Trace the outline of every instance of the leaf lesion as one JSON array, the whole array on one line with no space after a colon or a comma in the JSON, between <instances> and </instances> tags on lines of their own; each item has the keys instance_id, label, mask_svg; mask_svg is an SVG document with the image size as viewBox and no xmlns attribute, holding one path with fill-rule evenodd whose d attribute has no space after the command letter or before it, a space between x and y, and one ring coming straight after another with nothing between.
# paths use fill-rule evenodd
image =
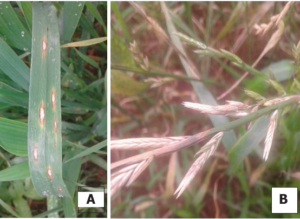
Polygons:
<instances>
[{"instance_id":1,"label":"leaf lesion","mask_svg":"<svg viewBox=\"0 0 300 219\"><path fill-rule=\"evenodd\" d=\"M39 121L41 129L43 126L44 128L45 120L45 108L44 103L42 100L39 107Z\"/></svg>"}]
</instances>

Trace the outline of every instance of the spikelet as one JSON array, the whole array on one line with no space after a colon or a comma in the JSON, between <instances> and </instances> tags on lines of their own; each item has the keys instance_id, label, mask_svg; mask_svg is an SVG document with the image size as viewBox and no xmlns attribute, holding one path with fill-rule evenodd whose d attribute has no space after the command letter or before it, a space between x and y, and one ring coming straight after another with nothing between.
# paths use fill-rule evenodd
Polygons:
<instances>
[{"instance_id":1,"label":"spikelet","mask_svg":"<svg viewBox=\"0 0 300 219\"><path fill-rule=\"evenodd\" d=\"M187 187L198 172L203 166L210 156L214 153L220 142L224 134L224 132L219 132L209 141L208 141L206 145L205 145L206 149L196 160L192 165L188 171L184 178L181 182L179 186L175 192L174 195L177 195L176 199L177 198L180 196ZM206 146L210 145L210 147L207 147ZM197 154L202 151L200 150Z\"/></svg>"},{"instance_id":2,"label":"spikelet","mask_svg":"<svg viewBox=\"0 0 300 219\"><path fill-rule=\"evenodd\" d=\"M272 114L270 118L269 126L268 129L265 141L265 147L263 155L263 159L266 161L268 158L272 144L272 143L274 136L275 131L277 126L278 116L278 110L275 110Z\"/></svg>"}]
</instances>

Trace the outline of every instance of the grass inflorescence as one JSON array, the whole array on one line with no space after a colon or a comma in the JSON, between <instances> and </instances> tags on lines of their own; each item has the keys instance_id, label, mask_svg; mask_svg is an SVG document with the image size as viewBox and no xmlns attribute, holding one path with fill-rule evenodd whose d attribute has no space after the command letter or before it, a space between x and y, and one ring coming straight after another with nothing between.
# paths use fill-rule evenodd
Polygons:
<instances>
[{"instance_id":1,"label":"grass inflorescence","mask_svg":"<svg viewBox=\"0 0 300 219\"><path fill-rule=\"evenodd\" d=\"M280 3L269 2L261 3L250 3L190 2L184 3L158 2L151 6L146 3L123 3L114 3L112 29L112 71L114 75L121 74L128 86L112 86L112 177L112 215L123 217L271 217L271 205L270 188L283 185L297 186L297 179L289 178L298 172L297 163L300 159L297 155L297 135L300 125L292 123L300 118L297 113L299 101L299 85L298 72L299 66L297 28L298 23L295 19L300 5L294 2ZM111 84L122 84L115 76ZM126 208L130 202L133 211ZM127 41L121 37L126 34ZM153 74L158 71L165 74Z\"/></svg>"}]
</instances>

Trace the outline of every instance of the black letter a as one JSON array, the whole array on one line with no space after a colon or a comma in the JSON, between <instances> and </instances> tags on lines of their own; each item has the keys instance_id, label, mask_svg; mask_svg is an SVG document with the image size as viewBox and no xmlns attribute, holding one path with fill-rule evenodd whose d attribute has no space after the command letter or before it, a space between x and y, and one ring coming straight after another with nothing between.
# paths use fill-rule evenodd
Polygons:
<instances>
[{"instance_id":1,"label":"black letter a","mask_svg":"<svg viewBox=\"0 0 300 219\"><path fill-rule=\"evenodd\" d=\"M95 204L94 198L92 194L89 194L89 196L86 204L89 204L89 202L93 202L91 203Z\"/></svg>"}]
</instances>

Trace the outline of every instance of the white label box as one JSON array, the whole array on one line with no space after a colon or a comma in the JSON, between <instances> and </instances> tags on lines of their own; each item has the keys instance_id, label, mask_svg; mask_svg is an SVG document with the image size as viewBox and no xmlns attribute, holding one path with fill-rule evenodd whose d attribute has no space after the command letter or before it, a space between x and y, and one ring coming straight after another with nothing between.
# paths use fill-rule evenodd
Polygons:
<instances>
[{"instance_id":1,"label":"white label box","mask_svg":"<svg viewBox=\"0 0 300 219\"><path fill-rule=\"evenodd\" d=\"M104 207L104 192L78 192L78 207L87 207L91 208L100 207Z\"/></svg>"},{"instance_id":2,"label":"white label box","mask_svg":"<svg viewBox=\"0 0 300 219\"><path fill-rule=\"evenodd\" d=\"M296 187L272 187L272 213L298 213L298 188Z\"/></svg>"}]
</instances>

